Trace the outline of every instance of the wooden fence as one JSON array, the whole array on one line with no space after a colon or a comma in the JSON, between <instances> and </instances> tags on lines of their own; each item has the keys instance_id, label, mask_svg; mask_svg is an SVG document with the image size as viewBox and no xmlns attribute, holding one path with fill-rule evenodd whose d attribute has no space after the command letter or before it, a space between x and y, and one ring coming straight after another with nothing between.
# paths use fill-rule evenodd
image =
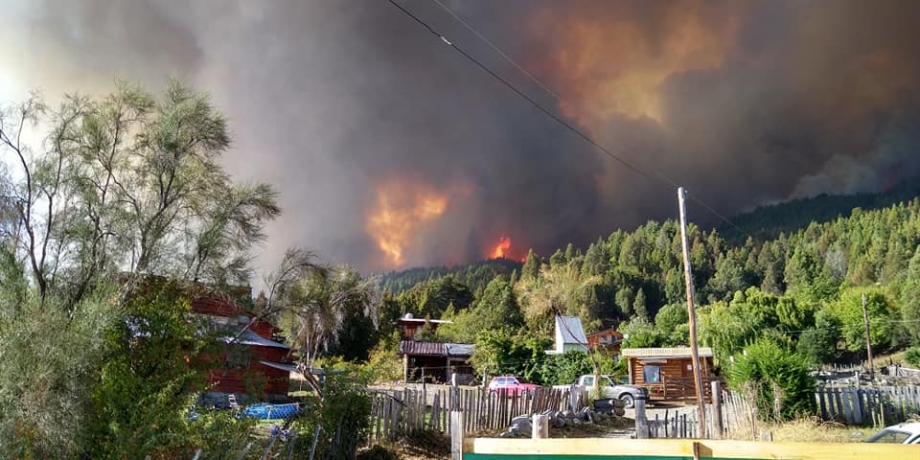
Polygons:
<instances>
[{"instance_id":1,"label":"wooden fence","mask_svg":"<svg viewBox=\"0 0 920 460\"><path fill-rule=\"evenodd\" d=\"M655 414L653 418L648 418L649 438L699 438L699 422L697 412L687 413L679 413L675 411L672 415L667 409L664 415ZM711 410L711 406L707 406L707 410ZM707 425L712 426L711 420Z\"/></svg>"},{"instance_id":2,"label":"wooden fence","mask_svg":"<svg viewBox=\"0 0 920 460\"><path fill-rule=\"evenodd\" d=\"M664 400L688 399L696 397L695 383L693 377L668 377L664 376L659 387L661 392L660 395ZM708 400L711 399L711 382L721 379L717 377L702 377L704 399Z\"/></svg>"},{"instance_id":3,"label":"wooden fence","mask_svg":"<svg viewBox=\"0 0 920 460\"><path fill-rule=\"evenodd\" d=\"M829 388L818 389L815 396L819 415L822 419L837 421L845 424L883 426L904 422L913 416L920 415L920 387L916 386L898 387Z\"/></svg>"},{"instance_id":4,"label":"wooden fence","mask_svg":"<svg viewBox=\"0 0 920 460\"><path fill-rule=\"evenodd\" d=\"M539 388L532 392L510 393L505 391L493 392L475 387L457 388L455 406L463 412L464 432L473 433L490 430L504 430L508 427L512 418L521 415L529 415L542 412L566 410L574 403L576 409L586 405L585 395L567 390ZM371 417L371 439L396 439L402 434L415 430L433 430L445 433L449 432L449 416L452 405L452 393L450 387L432 387L424 389L378 390L373 393Z\"/></svg>"}]
</instances>

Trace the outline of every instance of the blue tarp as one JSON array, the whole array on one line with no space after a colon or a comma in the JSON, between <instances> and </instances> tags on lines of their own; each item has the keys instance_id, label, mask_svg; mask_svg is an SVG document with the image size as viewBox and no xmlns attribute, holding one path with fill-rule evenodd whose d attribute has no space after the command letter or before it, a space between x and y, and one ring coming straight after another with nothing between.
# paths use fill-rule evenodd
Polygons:
<instances>
[{"instance_id":1,"label":"blue tarp","mask_svg":"<svg viewBox=\"0 0 920 460\"><path fill-rule=\"evenodd\" d=\"M243 411L243 415L247 417L262 419L281 419L290 417L298 413L299 409L298 403L282 404L272 404L263 403L247 406Z\"/></svg>"}]
</instances>

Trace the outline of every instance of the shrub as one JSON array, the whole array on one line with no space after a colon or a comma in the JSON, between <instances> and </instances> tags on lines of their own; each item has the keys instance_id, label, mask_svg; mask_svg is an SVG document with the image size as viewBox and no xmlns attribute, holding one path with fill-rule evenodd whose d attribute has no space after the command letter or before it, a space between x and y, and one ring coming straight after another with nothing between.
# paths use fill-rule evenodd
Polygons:
<instances>
[{"instance_id":1,"label":"shrub","mask_svg":"<svg viewBox=\"0 0 920 460\"><path fill-rule=\"evenodd\" d=\"M336 460L351 460L357 456L357 447L366 443L370 427L371 399L365 386L349 381L344 375L333 374L326 377L321 398L315 397L310 401L305 415L294 422L293 427L300 439L312 441L297 444L298 453L303 459L307 456L313 440L316 435L316 450L313 458Z\"/></svg>"},{"instance_id":2,"label":"shrub","mask_svg":"<svg viewBox=\"0 0 920 460\"><path fill-rule=\"evenodd\" d=\"M905 352L904 358L907 363L908 364L913 366L920 367L920 346L916 346L918 347L914 347L908 348Z\"/></svg>"},{"instance_id":3,"label":"shrub","mask_svg":"<svg viewBox=\"0 0 920 460\"><path fill-rule=\"evenodd\" d=\"M799 416L814 413L814 402L815 381L810 372L807 359L801 355L790 350L771 340L762 339L745 348L745 354L736 357L730 369L730 385L735 389L740 391L746 387L755 392L758 409L762 419L788 420ZM775 404L778 398L780 407Z\"/></svg>"}]
</instances>

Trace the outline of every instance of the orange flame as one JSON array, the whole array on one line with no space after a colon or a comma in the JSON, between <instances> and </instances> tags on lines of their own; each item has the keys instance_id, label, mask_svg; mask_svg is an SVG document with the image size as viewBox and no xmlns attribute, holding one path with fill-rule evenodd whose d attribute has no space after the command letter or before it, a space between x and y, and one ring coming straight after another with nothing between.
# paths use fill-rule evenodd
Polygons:
<instances>
[{"instance_id":1,"label":"orange flame","mask_svg":"<svg viewBox=\"0 0 920 460\"><path fill-rule=\"evenodd\" d=\"M497 244L491 253L490 258L493 259L502 259L509 255L509 251L511 247L511 239L507 237L502 236Z\"/></svg>"},{"instance_id":2,"label":"orange flame","mask_svg":"<svg viewBox=\"0 0 920 460\"><path fill-rule=\"evenodd\" d=\"M407 248L418 232L445 212L449 201L447 196L440 193L432 187L421 183L412 183L398 179L385 181L377 187L375 208L367 218L366 229L384 255L387 265L393 268L400 267L406 262L405 258Z\"/></svg>"}]
</instances>

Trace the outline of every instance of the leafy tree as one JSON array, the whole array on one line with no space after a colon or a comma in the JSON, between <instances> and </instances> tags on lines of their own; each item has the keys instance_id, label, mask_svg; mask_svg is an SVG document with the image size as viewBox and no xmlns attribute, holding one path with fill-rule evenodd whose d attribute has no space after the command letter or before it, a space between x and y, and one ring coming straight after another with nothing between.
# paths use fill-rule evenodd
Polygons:
<instances>
[{"instance_id":1,"label":"leafy tree","mask_svg":"<svg viewBox=\"0 0 920 460\"><path fill-rule=\"evenodd\" d=\"M220 356L214 336L199 333L206 325L190 321L190 301L186 289L173 280L145 279L126 306L127 316L124 322L114 326L106 335L110 350L92 397L94 412L92 431L91 458L112 459L142 458L147 455L158 457L173 455L181 451L191 456L196 446L189 444L186 438L193 430L186 417L194 400L189 391L204 388L208 369L222 364L214 360L188 359L203 354Z\"/></svg>"},{"instance_id":2,"label":"leafy tree","mask_svg":"<svg viewBox=\"0 0 920 460\"><path fill-rule=\"evenodd\" d=\"M52 295L65 300L60 304L70 310L84 296L91 292L96 282L117 272L165 274L218 284L246 281L250 275L248 263L250 247L264 238L263 224L279 214L274 190L266 184L247 186L235 184L219 163L230 142L224 117L211 105L207 96L174 81L159 98L131 84L120 83L114 93L100 100L79 96L67 96L59 108L51 110L36 96L0 116L0 146L15 158L17 182L6 184L16 203L14 224L6 227L18 257L27 260L28 270L42 300ZM34 147L24 144L20 132L27 128L38 129L49 126L47 141Z\"/></svg>"},{"instance_id":3,"label":"leafy tree","mask_svg":"<svg viewBox=\"0 0 920 460\"><path fill-rule=\"evenodd\" d=\"M338 350L352 358L365 359L374 341L361 334L375 329L378 313L379 300L374 280L361 277L355 270L345 265L330 269L313 269L302 271L299 276L284 284L278 304L274 308L284 309L286 318L293 322L293 341L300 350L303 362L309 367L320 353Z\"/></svg>"},{"instance_id":4,"label":"leafy tree","mask_svg":"<svg viewBox=\"0 0 920 460\"><path fill-rule=\"evenodd\" d=\"M646 299L644 291L641 287L637 292L635 298L633 302L633 310L638 318L648 320L649 318L649 314L646 303Z\"/></svg>"},{"instance_id":5,"label":"leafy tree","mask_svg":"<svg viewBox=\"0 0 920 460\"><path fill-rule=\"evenodd\" d=\"M755 392L759 414L762 419L788 420L800 416L813 413L815 404L814 393L816 383L810 372L807 360L802 356L783 347L771 340L759 340L745 348L745 354L737 356L729 371L729 384L737 390L749 390ZM779 413L774 410L776 398L781 402Z\"/></svg>"},{"instance_id":6,"label":"leafy tree","mask_svg":"<svg viewBox=\"0 0 920 460\"><path fill-rule=\"evenodd\" d=\"M0 458L45 459L78 458L86 453L90 436L88 427L96 422L91 401L94 388L100 377L100 370L108 355L105 331L117 322L117 316L106 295L93 295L84 299L75 307L79 314L71 317L61 308L42 303L34 291L28 291L22 303L14 306L6 302L0 302L0 415ZM9 298L8 293L13 287L5 284L0 286L5 301Z\"/></svg>"},{"instance_id":7,"label":"leafy tree","mask_svg":"<svg viewBox=\"0 0 920 460\"><path fill-rule=\"evenodd\" d=\"M541 380L544 385L564 385L573 383L582 375L589 374L593 374L594 370L593 364L589 358L587 353L580 351L570 351L563 354L550 355L546 357L541 370Z\"/></svg>"},{"instance_id":8,"label":"leafy tree","mask_svg":"<svg viewBox=\"0 0 920 460\"><path fill-rule=\"evenodd\" d=\"M901 318L904 322L905 326L911 337L912 343L916 344L920 344L920 247L919 245L910 261L903 288L901 292Z\"/></svg>"},{"instance_id":9,"label":"leafy tree","mask_svg":"<svg viewBox=\"0 0 920 460\"><path fill-rule=\"evenodd\" d=\"M893 323L891 322L894 311L887 296L882 292L876 289L853 288L845 290L841 295L840 299L828 306L828 312L835 317L841 326L841 335L847 348L852 351L865 350L865 324L862 306L862 295L866 296L870 327L870 339L873 345L888 345L894 333Z\"/></svg>"},{"instance_id":10,"label":"leafy tree","mask_svg":"<svg viewBox=\"0 0 920 460\"><path fill-rule=\"evenodd\" d=\"M507 328L494 328L480 331L475 342L475 350L472 362L477 372L493 376L498 375L514 375L522 378L526 381L541 384L543 376L542 371L543 364L547 356L545 351L551 347L552 341L547 338L536 337L523 331L514 331Z\"/></svg>"},{"instance_id":11,"label":"leafy tree","mask_svg":"<svg viewBox=\"0 0 920 460\"><path fill-rule=\"evenodd\" d=\"M639 318L627 323L623 323L620 328L620 332L624 335L623 347L628 348L647 348L663 346L666 340L666 336L662 334L660 330L646 320Z\"/></svg>"},{"instance_id":12,"label":"leafy tree","mask_svg":"<svg viewBox=\"0 0 920 460\"><path fill-rule=\"evenodd\" d=\"M905 350L905 355L904 360L910 365L916 367L920 367L920 347L912 347Z\"/></svg>"},{"instance_id":13,"label":"leafy tree","mask_svg":"<svg viewBox=\"0 0 920 460\"><path fill-rule=\"evenodd\" d=\"M664 339L664 345L668 346L689 345L689 317L686 305L674 304L664 306L660 309L655 318L655 325Z\"/></svg>"}]
</instances>

